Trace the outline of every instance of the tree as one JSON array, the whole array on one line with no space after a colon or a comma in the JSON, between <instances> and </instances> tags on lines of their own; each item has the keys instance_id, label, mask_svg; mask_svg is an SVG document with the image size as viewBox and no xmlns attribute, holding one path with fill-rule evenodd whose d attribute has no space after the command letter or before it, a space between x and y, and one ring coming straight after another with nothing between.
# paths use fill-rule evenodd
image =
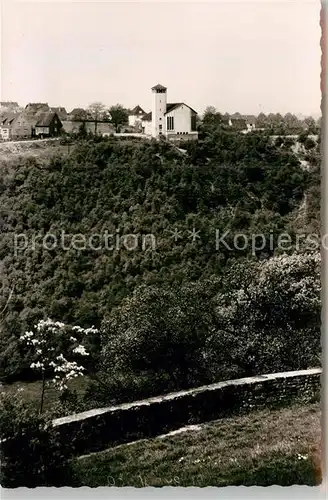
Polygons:
<instances>
[{"instance_id":1,"label":"tree","mask_svg":"<svg viewBox=\"0 0 328 500\"><path fill-rule=\"evenodd\" d=\"M213 106L207 106L204 111L203 118L203 120L206 119L206 116L215 115L217 112L216 108Z\"/></svg>"},{"instance_id":2,"label":"tree","mask_svg":"<svg viewBox=\"0 0 328 500\"><path fill-rule=\"evenodd\" d=\"M175 389L196 385L206 381L207 365L202 353L206 337L212 332L213 326L214 310L212 301L218 281L209 280L181 287L167 288L146 286L137 288L132 295L124 300L121 305L114 309L102 325L102 337L104 370L108 373L132 373L139 375L146 373L150 375L159 373L168 374Z\"/></svg>"},{"instance_id":3,"label":"tree","mask_svg":"<svg viewBox=\"0 0 328 500\"><path fill-rule=\"evenodd\" d=\"M280 127L283 125L283 118L281 114L279 113L269 113L267 118L268 120L268 122L271 128L275 128Z\"/></svg>"},{"instance_id":4,"label":"tree","mask_svg":"<svg viewBox=\"0 0 328 500\"><path fill-rule=\"evenodd\" d=\"M9 287L9 285L6 279L5 280L5 275L2 268L3 268L3 264L4 263L0 262L0 326L1 326L7 310L14 291L14 286ZM0 225L0 230L1 228L1 223Z\"/></svg>"},{"instance_id":5,"label":"tree","mask_svg":"<svg viewBox=\"0 0 328 500\"><path fill-rule=\"evenodd\" d=\"M33 352L35 361L29 366L33 369L40 371L42 376L42 386L40 402L40 413L42 413L47 375L52 377L52 382L62 391L68 388L66 384L70 379L81 376L86 368L76 362L76 358L89 355L84 346L80 343L88 334L97 332L95 328L84 329L78 326L70 326L60 322L49 320L40 320L35 326L34 330L25 332L20 338ZM65 357L62 353L65 352Z\"/></svg>"},{"instance_id":6,"label":"tree","mask_svg":"<svg viewBox=\"0 0 328 500\"><path fill-rule=\"evenodd\" d=\"M309 117L304 118L303 122L309 134L316 134L317 132L317 127L315 119L311 116L307 116Z\"/></svg>"},{"instance_id":7,"label":"tree","mask_svg":"<svg viewBox=\"0 0 328 500\"><path fill-rule=\"evenodd\" d=\"M209 106L205 109L203 117L203 123L205 126L216 127L222 123L222 115L218 112L217 112L216 108L212 106Z\"/></svg>"},{"instance_id":8,"label":"tree","mask_svg":"<svg viewBox=\"0 0 328 500\"><path fill-rule=\"evenodd\" d=\"M262 112L257 116L256 121L256 127L259 128L265 128L268 124L268 119L266 115Z\"/></svg>"},{"instance_id":9,"label":"tree","mask_svg":"<svg viewBox=\"0 0 328 500\"><path fill-rule=\"evenodd\" d=\"M105 105L100 102L94 102L88 106L87 111L94 121L95 127L94 131L95 135L97 134L97 130L98 124L99 121L103 121L104 119L108 120L108 112L106 112Z\"/></svg>"},{"instance_id":10,"label":"tree","mask_svg":"<svg viewBox=\"0 0 328 500\"><path fill-rule=\"evenodd\" d=\"M316 143L311 137L307 137L304 142L304 146L306 150L310 150L315 148L316 147Z\"/></svg>"},{"instance_id":11,"label":"tree","mask_svg":"<svg viewBox=\"0 0 328 500\"><path fill-rule=\"evenodd\" d=\"M86 127L86 125L85 121L81 121L83 122L79 125L78 132L78 136L81 138L86 138L88 134Z\"/></svg>"},{"instance_id":12,"label":"tree","mask_svg":"<svg viewBox=\"0 0 328 500\"><path fill-rule=\"evenodd\" d=\"M111 123L113 123L115 127L116 132L119 132L120 126L126 124L128 121L128 114L125 108L120 104L116 104L109 109L109 111L111 118Z\"/></svg>"},{"instance_id":13,"label":"tree","mask_svg":"<svg viewBox=\"0 0 328 500\"><path fill-rule=\"evenodd\" d=\"M294 132L297 131L301 131L301 124L299 120L295 114L290 113L286 113L283 119L285 127L287 132L290 131Z\"/></svg>"},{"instance_id":14,"label":"tree","mask_svg":"<svg viewBox=\"0 0 328 500\"><path fill-rule=\"evenodd\" d=\"M231 349L227 351L231 361L239 366L245 376L268 372L295 369L303 369L317 366L320 360L320 313L321 309L320 290L320 253L296 253L291 255L282 254L265 261L238 263L228 270L223 280L223 290L217 297L217 310L220 334L215 334L218 349L222 344L230 343Z\"/></svg>"}]
</instances>

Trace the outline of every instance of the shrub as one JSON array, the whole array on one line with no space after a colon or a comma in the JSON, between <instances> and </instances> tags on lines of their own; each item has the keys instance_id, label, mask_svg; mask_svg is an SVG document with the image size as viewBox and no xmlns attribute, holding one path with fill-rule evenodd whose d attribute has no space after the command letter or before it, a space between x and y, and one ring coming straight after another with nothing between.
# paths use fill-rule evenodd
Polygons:
<instances>
[{"instance_id":1,"label":"shrub","mask_svg":"<svg viewBox=\"0 0 328 500\"><path fill-rule=\"evenodd\" d=\"M64 449L56 438L56 433L51 424L50 419L39 415L33 406L23 402L18 393L9 395L2 393L0 400L1 465L1 486L7 488L49 486L64 486L69 485L70 477L70 466L68 460L68 449Z\"/></svg>"},{"instance_id":2,"label":"shrub","mask_svg":"<svg viewBox=\"0 0 328 500\"><path fill-rule=\"evenodd\" d=\"M304 146L307 150L315 148L316 144L316 142L312 139L309 137L307 137L304 142Z\"/></svg>"},{"instance_id":3,"label":"shrub","mask_svg":"<svg viewBox=\"0 0 328 500\"><path fill-rule=\"evenodd\" d=\"M214 309L211 298L217 285L216 281L203 281L178 288L140 287L118 307L112 311L102 328L103 358L104 369L111 373L133 373L137 375L163 373L167 375L172 382L174 388L187 387L208 382L207 369L203 351L206 339L214 326Z\"/></svg>"},{"instance_id":4,"label":"shrub","mask_svg":"<svg viewBox=\"0 0 328 500\"><path fill-rule=\"evenodd\" d=\"M243 369L246 377L260 373L311 368L317 366L320 361L320 314L321 310L320 289L320 253L303 254L280 255L266 261L238 263L229 270L223 280L225 289L218 297L218 306L217 310L219 327L212 340L212 349L216 345L218 350L227 344L231 347L225 350L227 363L235 364Z\"/></svg>"}]
</instances>

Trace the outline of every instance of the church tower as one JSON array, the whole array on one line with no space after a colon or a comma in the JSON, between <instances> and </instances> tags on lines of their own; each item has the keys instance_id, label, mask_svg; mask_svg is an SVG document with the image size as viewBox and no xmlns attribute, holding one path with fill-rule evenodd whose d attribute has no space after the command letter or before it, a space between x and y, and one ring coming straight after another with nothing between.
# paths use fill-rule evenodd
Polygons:
<instances>
[{"instance_id":1,"label":"church tower","mask_svg":"<svg viewBox=\"0 0 328 500\"><path fill-rule=\"evenodd\" d=\"M165 117L167 101L167 88L159 84L158 84L152 88L152 136L157 138L162 135L166 135Z\"/></svg>"}]
</instances>

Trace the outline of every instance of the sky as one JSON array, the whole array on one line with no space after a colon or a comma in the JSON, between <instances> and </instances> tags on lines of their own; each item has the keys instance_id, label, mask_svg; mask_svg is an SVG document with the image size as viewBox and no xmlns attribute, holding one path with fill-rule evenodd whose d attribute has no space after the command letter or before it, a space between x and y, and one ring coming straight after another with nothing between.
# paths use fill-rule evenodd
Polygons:
<instances>
[{"instance_id":1,"label":"sky","mask_svg":"<svg viewBox=\"0 0 328 500\"><path fill-rule=\"evenodd\" d=\"M12 2L3 4L1 14L1 100L17 101L24 106L29 102L48 102L50 106L65 106L68 112L75 107L84 107L97 100L108 106L118 103L131 108L138 104L147 112L151 109L151 87L158 83L167 86L167 102L184 102L200 113L209 105L215 106L219 112L250 114L275 112L320 115L320 0L222 1L218 0L209 2L125 2Z\"/></svg>"}]
</instances>

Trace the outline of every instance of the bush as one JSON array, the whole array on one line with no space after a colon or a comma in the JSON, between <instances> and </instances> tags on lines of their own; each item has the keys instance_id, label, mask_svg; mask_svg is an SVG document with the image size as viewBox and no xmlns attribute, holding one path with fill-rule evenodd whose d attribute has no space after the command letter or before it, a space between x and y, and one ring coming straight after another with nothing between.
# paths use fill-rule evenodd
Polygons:
<instances>
[{"instance_id":1,"label":"bush","mask_svg":"<svg viewBox=\"0 0 328 500\"><path fill-rule=\"evenodd\" d=\"M0 423L1 447L1 486L7 488L49 486L61 487L69 485L70 479L70 466L68 460L68 449L63 449L56 437L56 432L52 426L49 417L39 416L33 406L23 402L18 393L9 395L2 393L0 400Z\"/></svg>"},{"instance_id":2,"label":"bush","mask_svg":"<svg viewBox=\"0 0 328 500\"><path fill-rule=\"evenodd\" d=\"M316 144L316 142L312 139L309 137L308 136L304 142L304 146L306 150L307 148L307 150L315 148Z\"/></svg>"},{"instance_id":3,"label":"bush","mask_svg":"<svg viewBox=\"0 0 328 500\"><path fill-rule=\"evenodd\" d=\"M178 288L140 287L118 307L114 309L102 326L103 360L104 369L109 373L132 373L139 376L147 373L151 376L157 373L165 373L171 381L174 389L189 387L209 382L207 365L203 350L207 338L214 327L214 309L212 301L218 282L209 280L189 284Z\"/></svg>"},{"instance_id":4,"label":"bush","mask_svg":"<svg viewBox=\"0 0 328 500\"><path fill-rule=\"evenodd\" d=\"M113 406L118 404L140 400L174 391L176 387L167 373L161 372L153 374L148 373L140 375L133 373L116 374L101 372L95 380L91 381L83 397L79 411L84 411L93 408L105 406Z\"/></svg>"},{"instance_id":5,"label":"bush","mask_svg":"<svg viewBox=\"0 0 328 500\"><path fill-rule=\"evenodd\" d=\"M212 348L216 345L219 353L226 344L231 347L225 349L225 362L241 366L245 376L251 376L255 374L312 368L320 364L320 314L321 310L320 289L320 253L281 255L265 261L238 263L228 270L223 280L224 290L218 297L218 330L213 337Z\"/></svg>"}]
</instances>

